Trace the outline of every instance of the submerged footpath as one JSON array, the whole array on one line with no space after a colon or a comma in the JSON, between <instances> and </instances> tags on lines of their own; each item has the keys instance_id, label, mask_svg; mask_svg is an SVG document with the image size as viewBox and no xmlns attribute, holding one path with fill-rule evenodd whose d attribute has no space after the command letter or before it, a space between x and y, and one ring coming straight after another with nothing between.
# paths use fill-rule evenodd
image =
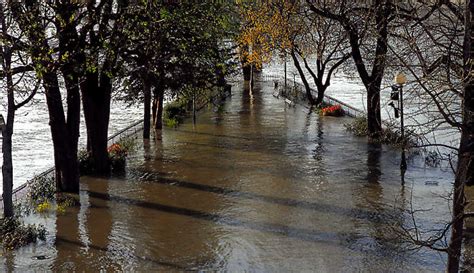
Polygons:
<instances>
[{"instance_id":1,"label":"submerged footpath","mask_svg":"<svg viewBox=\"0 0 474 273\"><path fill-rule=\"evenodd\" d=\"M368 144L365 138L353 137L343 126L350 118L323 117L300 106L288 106L283 99L274 98L273 82L256 83L252 90L238 84L233 86L232 95L220 111L206 111L200 114L195 126L190 119L176 129L166 129L156 134L152 140L140 142L136 152L130 156L125 173L108 178L81 177L80 206L66 208L64 214L53 211L45 215L31 215L26 222L42 223L48 230L46 241L6 253L0 257L0 268L8 270L120 270L135 271L158 270L287 271L384 271L388 268L399 272L443 271L446 258L444 254L425 249L413 253L397 227L413 225L409 209L424 210L414 216L419 230L442 229L442 223L450 219L449 204L443 197L451 191L452 171L423 166L416 157L410 159L404 185L400 185L399 152L383 145Z\"/></svg>"}]
</instances>

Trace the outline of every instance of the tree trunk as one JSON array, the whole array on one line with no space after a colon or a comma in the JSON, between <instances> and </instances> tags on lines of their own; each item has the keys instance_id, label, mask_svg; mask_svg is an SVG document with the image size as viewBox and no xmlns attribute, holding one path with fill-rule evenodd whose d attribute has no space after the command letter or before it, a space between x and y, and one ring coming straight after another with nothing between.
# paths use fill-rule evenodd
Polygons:
<instances>
[{"instance_id":1,"label":"tree trunk","mask_svg":"<svg viewBox=\"0 0 474 273\"><path fill-rule=\"evenodd\" d=\"M151 109L152 115L152 119L153 129L156 123L157 112L158 106L159 103L158 98L156 94L154 94L152 104L152 111Z\"/></svg>"},{"instance_id":2,"label":"tree trunk","mask_svg":"<svg viewBox=\"0 0 474 273\"><path fill-rule=\"evenodd\" d=\"M65 71L63 73L65 79L65 83L67 91L67 117L66 128L68 137L64 140L67 146L66 150L67 150L66 154L67 162L62 162L60 169L62 173L60 175L61 179L57 180L57 189L61 191L77 193L79 192L79 178L78 149L78 142L80 126L80 99L79 82L77 77ZM68 179L64 176L70 177Z\"/></svg>"},{"instance_id":3,"label":"tree trunk","mask_svg":"<svg viewBox=\"0 0 474 273\"><path fill-rule=\"evenodd\" d=\"M1 128L2 136L2 142L3 164L2 168L3 184L3 193L4 217L14 217L13 202L13 174L12 151L12 138L15 113L14 85L12 71L11 73L12 53L11 49L7 46L2 46L1 51L2 63L2 67L6 77L7 108L7 119L3 128ZM3 10L3 5L0 3L0 11L2 32L6 35L7 27Z\"/></svg>"},{"instance_id":4,"label":"tree trunk","mask_svg":"<svg viewBox=\"0 0 474 273\"><path fill-rule=\"evenodd\" d=\"M63 66L61 70L63 75L67 92L67 114L65 128L67 132L67 137L65 136L63 141L67 147L63 150L58 150L55 156L58 160L56 160L56 186L59 191L78 193L79 191L79 168L77 155L78 153L78 141L80 129L80 100L79 79L77 75L73 72L74 68L74 64L70 63ZM61 158L66 156L68 162L64 162ZM66 155L61 155L58 153L66 153Z\"/></svg>"},{"instance_id":5,"label":"tree trunk","mask_svg":"<svg viewBox=\"0 0 474 273\"><path fill-rule=\"evenodd\" d=\"M249 64L245 64L244 66L243 64L242 70L243 68L244 81L250 81L251 79L251 74L252 66Z\"/></svg>"},{"instance_id":6,"label":"tree trunk","mask_svg":"<svg viewBox=\"0 0 474 273\"><path fill-rule=\"evenodd\" d=\"M3 139L2 142L3 164L2 168L3 182L3 195L4 213L4 217L13 217L14 215L12 195L13 195L13 174L12 151L12 139L15 109L14 110L15 104L13 90L13 81L11 73L7 73L7 94L8 100L7 111L7 118L6 123L2 129L2 135ZM7 64L6 68L9 69L11 61L10 56L5 56L5 62L9 63Z\"/></svg>"},{"instance_id":7,"label":"tree trunk","mask_svg":"<svg viewBox=\"0 0 474 273\"><path fill-rule=\"evenodd\" d=\"M104 73L86 73L85 79L81 85L84 115L86 123L87 131L88 150L90 153L94 171L98 174L110 174L110 163L107 150L108 146L108 131L110 111L111 93L112 86L111 83L111 79Z\"/></svg>"},{"instance_id":8,"label":"tree trunk","mask_svg":"<svg viewBox=\"0 0 474 273\"><path fill-rule=\"evenodd\" d=\"M352 25L345 22L343 22L343 26L348 34L350 46L352 50L351 55L353 59L360 77L367 91L367 121L369 137L372 138L376 138L380 136L382 130L380 114L380 94L381 84L385 69L386 63L386 57L388 50L388 19L391 14L391 4L389 0L376 0L374 4L375 6L375 11L376 31L377 37L375 55L374 61L370 75L365 64L364 58L362 57L360 39L358 32Z\"/></svg>"},{"instance_id":9,"label":"tree trunk","mask_svg":"<svg viewBox=\"0 0 474 273\"><path fill-rule=\"evenodd\" d=\"M4 217L14 217L12 194L13 194L13 176L12 153L12 131L5 127L2 131L3 140L2 141L3 163L2 169L3 181L3 195Z\"/></svg>"},{"instance_id":10,"label":"tree trunk","mask_svg":"<svg viewBox=\"0 0 474 273\"><path fill-rule=\"evenodd\" d=\"M292 59L293 57L294 64L297 69L301 79L302 79L305 89L306 96L311 106L316 105L316 102L313 97L311 91L311 89L308 82L307 81L303 71L300 64L294 51L291 52Z\"/></svg>"},{"instance_id":11,"label":"tree trunk","mask_svg":"<svg viewBox=\"0 0 474 273\"><path fill-rule=\"evenodd\" d=\"M328 87L322 84L320 86L318 83L317 88L317 97L315 101L314 105L320 105L323 101L325 92L327 88Z\"/></svg>"},{"instance_id":12,"label":"tree trunk","mask_svg":"<svg viewBox=\"0 0 474 273\"><path fill-rule=\"evenodd\" d=\"M74 154L77 154L78 144L78 140L80 132L80 94L79 79L81 74L83 63L85 59L83 52L77 49L79 40L78 34L76 28L76 24L68 20L76 13L75 6L70 4L66 0L66 2L58 4L57 9L58 15L56 18L56 22L58 26L59 48L60 55L64 62L61 68L67 92L67 128L69 132L71 149Z\"/></svg>"},{"instance_id":13,"label":"tree trunk","mask_svg":"<svg viewBox=\"0 0 474 273\"><path fill-rule=\"evenodd\" d=\"M452 212L453 214L451 230L451 236L449 244L448 255L447 271L451 273L455 273L459 272L459 267L461 252L463 236L463 231L464 221L463 216L465 204L464 195L464 186L463 179L465 178L464 174L467 172L466 168L467 166L466 161L467 157L463 158L461 154L459 156L461 161L458 162L458 166L457 170L456 177L454 184L453 201L453 207Z\"/></svg>"},{"instance_id":14,"label":"tree trunk","mask_svg":"<svg viewBox=\"0 0 474 273\"><path fill-rule=\"evenodd\" d=\"M244 81L250 81L251 79L252 65L247 62L247 58L242 54L241 55L241 62L242 70L244 78ZM240 50L249 51L249 47L245 45L244 44L244 49L242 49Z\"/></svg>"},{"instance_id":15,"label":"tree trunk","mask_svg":"<svg viewBox=\"0 0 474 273\"><path fill-rule=\"evenodd\" d=\"M163 109L164 95L164 91L162 87L158 86L155 90L156 91L154 101L155 114L154 125L154 129L159 130L161 130L163 126L162 123Z\"/></svg>"},{"instance_id":16,"label":"tree trunk","mask_svg":"<svg viewBox=\"0 0 474 273\"><path fill-rule=\"evenodd\" d=\"M144 88L144 119L143 138L145 139L149 139L150 137L150 125L151 115L150 111L151 101L151 86L148 80L144 78L143 82Z\"/></svg>"},{"instance_id":17,"label":"tree trunk","mask_svg":"<svg viewBox=\"0 0 474 273\"><path fill-rule=\"evenodd\" d=\"M368 84L366 84L367 88L367 117L369 138L379 138L382 131L380 101L380 94L382 79L383 78L386 65L386 57L388 50L388 21L391 11L391 0L379 0L375 1L376 9L375 20L378 34L377 39L374 63L372 68L370 80Z\"/></svg>"},{"instance_id":18,"label":"tree trunk","mask_svg":"<svg viewBox=\"0 0 474 273\"><path fill-rule=\"evenodd\" d=\"M474 80L472 68L472 62L474 51L474 44L472 40L474 36L474 23L471 18L474 13L474 0L466 1L465 21L464 52L464 71L466 76L464 84L463 109L463 118L461 130L461 139L458 156L458 163L454 185L451 236L449 244L447 271L451 273L459 271L463 237L464 219L464 211L466 203L464 193L464 186L474 184Z\"/></svg>"},{"instance_id":19,"label":"tree trunk","mask_svg":"<svg viewBox=\"0 0 474 273\"><path fill-rule=\"evenodd\" d=\"M74 141L71 136L66 123L57 76L54 72L49 72L44 74L43 79L43 85L45 90L48 109L50 120L50 124L54 149L55 158L55 162L60 164L55 166L56 168L56 179L60 182L56 184L59 186L58 190L66 192L77 193L79 192L79 174L77 158L77 146L73 146Z\"/></svg>"},{"instance_id":20,"label":"tree trunk","mask_svg":"<svg viewBox=\"0 0 474 273\"><path fill-rule=\"evenodd\" d=\"M380 105L380 85L376 84L371 84L367 89L367 122L368 128L369 138L376 139L379 137L382 130L381 116Z\"/></svg>"},{"instance_id":21,"label":"tree trunk","mask_svg":"<svg viewBox=\"0 0 474 273\"><path fill-rule=\"evenodd\" d=\"M328 87L330 83L330 79L332 72L340 64L335 64L333 68L331 68L326 79L326 84L323 83L323 78L326 65L321 61L319 57L318 58L316 62L317 62L317 76L314 72L310 67L306 59L303 56L303 59L305 67L312 77L317 89L317 97L314 105L320 105L323 101L325 92Z\"/></svg>"}]
</instances>

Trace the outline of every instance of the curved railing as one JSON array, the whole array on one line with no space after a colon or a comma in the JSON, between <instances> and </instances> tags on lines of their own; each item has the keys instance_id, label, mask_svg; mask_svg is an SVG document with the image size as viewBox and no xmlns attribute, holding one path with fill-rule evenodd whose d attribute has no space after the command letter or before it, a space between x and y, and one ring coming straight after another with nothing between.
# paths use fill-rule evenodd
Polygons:
<instances>
[{"instance_id":1,"label":"curved railing","mask_svg":"<svg viewBox=\"0 0 474 273\"><path fill-rule=\"evenodd\" d=\"M328 104L332 105L339 104L343 110L346 115L352 117L356 117L365 116L365 112L361 110L354 107L335 98L328 95L324 95L323 101ZM257 80L268 81L278 81L279 85L282 86L282 82L285 80L283 76L269 75L261 75ZM304 92L304 86L302 83L296 82L292 79L287 78L288 88L298 88L299 92ZM311 91L314 96L317 96L317 90L311 87Z\"/></svg>"},{"instance_id":2,"label":"curved railing","mask_svg":"<svg viewBox=\"0 0 474 273\"><path fill-rule=\"evenodd\" d=\"M129 136L136 135L139 131L143 130L143 124L144 120L143 119L131 124L125 128L119 131L108 138L108 145L115 143L124 138L131 137Z\"/></svg>"}]
</instances>

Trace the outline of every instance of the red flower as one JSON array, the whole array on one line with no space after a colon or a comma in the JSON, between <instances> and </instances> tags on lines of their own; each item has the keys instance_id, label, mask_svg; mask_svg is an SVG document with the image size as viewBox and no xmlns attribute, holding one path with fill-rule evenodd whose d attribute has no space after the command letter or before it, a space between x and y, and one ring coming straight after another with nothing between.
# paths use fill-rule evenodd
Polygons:
<instances>
[{"instance_id":1,"label":"red flower","mask_svg":"<svg viewBox=\"0 0 474 273\"><path fill-rule=\"evenodd\" d=\"M342 114L342 109L341 105L332 105L334 106L329 106L321 109L321 113L324 115L329 115L338 116Z\"/></svg>"}]
</instances>

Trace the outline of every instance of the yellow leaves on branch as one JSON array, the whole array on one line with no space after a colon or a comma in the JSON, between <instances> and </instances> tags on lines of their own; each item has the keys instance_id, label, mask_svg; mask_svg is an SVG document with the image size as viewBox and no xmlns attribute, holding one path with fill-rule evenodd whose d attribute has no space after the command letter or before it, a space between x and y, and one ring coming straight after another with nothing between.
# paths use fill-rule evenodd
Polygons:
<instances>
[{"instance_id":1,"label":"yellow leaves on branch","mask_svg":"<svg viewBox=\"0 0 474 273\"><path fill-rule=\"evenodd\" d=\"M262 1L250 6L242 6L240 11L244 22L237 40L240 45L240 54L243 61L261 67L262 64L270 61L275 51L284 51L293 47L295 43L294 40L303 29L296 14L299 9L299 5L290 1L282 0L274 0L270 1Z\"/></svg>"}]
</instances>

